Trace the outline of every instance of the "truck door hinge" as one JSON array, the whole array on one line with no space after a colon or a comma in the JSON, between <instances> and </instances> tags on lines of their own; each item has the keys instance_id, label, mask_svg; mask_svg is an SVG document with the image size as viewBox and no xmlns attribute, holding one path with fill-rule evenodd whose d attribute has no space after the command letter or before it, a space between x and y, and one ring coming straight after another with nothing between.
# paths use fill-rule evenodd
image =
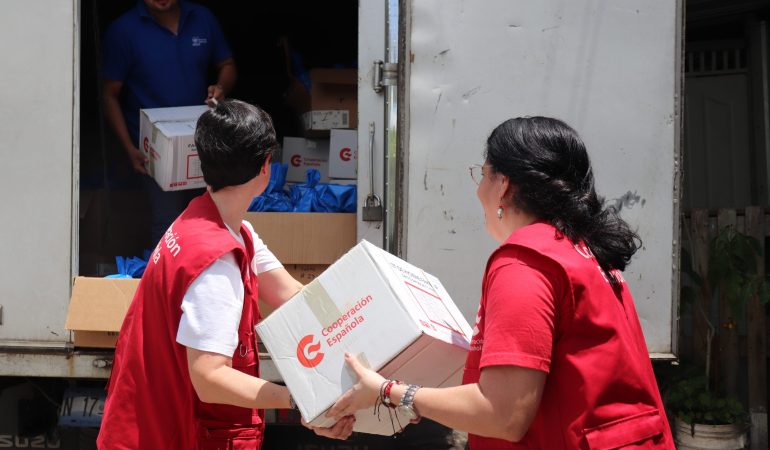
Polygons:
<instances>
[{"instance_id":1,"label":"truck door hinge","mask_svg":"<svg viewBox=\"0 0 770 450\"><path fill-rule=\"evenodd\" d=\"M373 90L377 93L381 93L386 86L396 86L398 83L398 63L387 63L381 60L374 60L374 69Z\"/></svg>"}]
</instances>

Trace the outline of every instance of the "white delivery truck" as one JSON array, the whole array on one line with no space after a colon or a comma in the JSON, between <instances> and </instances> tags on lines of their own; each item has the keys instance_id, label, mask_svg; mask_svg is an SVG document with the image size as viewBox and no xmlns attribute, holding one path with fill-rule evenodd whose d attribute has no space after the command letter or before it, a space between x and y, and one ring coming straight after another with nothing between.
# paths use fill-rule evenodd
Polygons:
<instances>
[{"instance_id":1,"label":"white delivery truck","mask_svg":"<svg viewBox=\"0 0 770 450\"><path fill-rule=\"evenodd\" d=\"M644 244L625 275L634 293L652 357L676 359L681 111L682 0L565 1L359 0L357 13L358 115L358 208L354 240L366 239L439 277L470 322L475 316L483 267L494 243L484 232L483 217L467 167L481 162L485 140L492 128L507 118L525 115L548 115L564 119L583 135L594 165L598 189L639 232ZM2 166L0 201L5 211L0 226L0 377L30 377L77 385L87 379L98 385L109 377L112 351L77 348L64 324L74 280L80 273L79 249L84 243L80 231L81 76L94 62L81 60L82 19L93 11L93 4L84 0L8 0L0 20L0 53L3 57L0 123ZM276 377L267 360L262 364L267 377ZM0 417L11 417L4 410L0 390Z\"/></svg>"}]
</instances>

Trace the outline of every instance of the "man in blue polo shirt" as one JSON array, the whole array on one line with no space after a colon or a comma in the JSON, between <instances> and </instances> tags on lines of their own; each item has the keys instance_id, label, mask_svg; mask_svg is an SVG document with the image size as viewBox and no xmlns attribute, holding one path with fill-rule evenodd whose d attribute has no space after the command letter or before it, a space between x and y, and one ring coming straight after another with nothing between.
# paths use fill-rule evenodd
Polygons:
<instances>
[{"instance_id":1,"label":"man in blue polo shirt","mask_svg":"<svg viewBox=\"0 0 770 450\"><path fill-rule=\"evenodd\" d=\"M104 105L106 118L128 156L135 171L142 174L143 184L149 195L152 211L151 246L157 242L170 224L186 207L190 199L199 194L201 190L164 192L145 171L146 156L138 149L139 133L139 109L195 105L224 99L235 83L237 73L231 51L213 14L203 6L181 0L139 0L136 6L114 21L105 32L103 53ZM215 69L217 79L212 85L208 79L210 69Z\"/></svg>"}]
</instances>

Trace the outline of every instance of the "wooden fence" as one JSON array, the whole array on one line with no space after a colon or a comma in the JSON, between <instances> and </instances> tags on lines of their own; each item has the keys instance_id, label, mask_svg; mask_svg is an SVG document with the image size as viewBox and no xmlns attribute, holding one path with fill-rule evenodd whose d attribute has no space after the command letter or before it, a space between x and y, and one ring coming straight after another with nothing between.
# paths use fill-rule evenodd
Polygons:
<instances>
[{"instance_id":1,"label":"wooden fence","mask_svg":"<svg viewBox=\"0 0 770 450\"><path fill-rule=\"evenodd\" d=\"M717 287L709 286L707 279L709 260L709 243L723 227L733 227L737 231L753 237L760 243L764 255L766 236L770 236L770 218L763 207L748 207L743 210L725 209L716 211L694 210L684 218L682 226L683 248L688 249L694 269L704 281L700 287L691 309L692 325L691 342L682 344L681 349L688 349L694 362L703 365L710 364L715 379L723 384L727 394L737 396L741 384L748 383L748 405L752 418L752 448L767 448L767 336L765 307L758 298L751 298L746 304L744 317L735 317L728 303ZM741 354L746 354L748 379L739 379ZM713 340L711 361L706 361L707 347L711 326L716 335ZM765 273L765 257L758 257L758 273ZM738 323L745 324L745 340L739 333ZM712 308L714 302L718 302L718 307ZM714 308L719 312L712 315Z\"/></svg>"}]
</instances>

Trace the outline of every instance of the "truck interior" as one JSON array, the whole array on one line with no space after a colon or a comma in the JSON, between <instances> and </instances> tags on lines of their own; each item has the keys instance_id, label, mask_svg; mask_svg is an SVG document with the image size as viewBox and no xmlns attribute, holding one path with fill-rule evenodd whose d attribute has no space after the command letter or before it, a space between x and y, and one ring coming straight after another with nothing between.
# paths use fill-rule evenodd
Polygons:
<instances>
[{"instance_id":1,"label":"truck interior","mask_svg":"<svg viewBox=\"0 0 770 450\"><path fill-rule=\"evenodd\" d=\"M297 80L306 76L310 68L357 68L358 6L355 0L328 2L275 1L271 2L246 2L205 0L197 2L209 8L217 18L233 53L238 71L237 84L229 96L259 105L272 115L279 141L286 136L303 136L300 113L286 100L288 92L301 86ZM80 139L80 222L79 275L104 276L115 271L115 256L142 256L143 251L154 246L150 241L150 210L138 178L103 116L100 88L103 82L100 67L103 34L111 22L136 4L136 0L122 0L107 2L85 0L81 2ZM273 159L280 162L280 154ZM212 85L216 76L212 73Z\"/></svg>"},{"instance_id":2,"label":"truck interior","mask_svg":"<svg viewBox=\"0 0 770 450\"><path fill-rule=\"evenodd\" d=\"M290 90L303 88L299 81L313 68L357 68L358 4L356 0L325 2L284 1L252 2L202 0L196 2L209 8L217 18L232 51L238 70L237 82L229 97L259 105L272 115L279 143L287 136L304 136L300 112L286 100ZM101 102L102 75L101 71L102 37L110 23L135 5L138 0L119 0L115 1L81 0L80 5L80 193L79 276L105 276L116 271L115 256L140 256L155 245L150 240L150 207L139 179L105 119ZM313 433L300 426L276 427L267 439L264 448L282 448L301 439L335 448L333 442L314 437ZM85 427L78 430L79 448L95 448L96 429ZM269 418L270 422L299 425L297 413L285 411ZM49 416L38 428L24 431L29 436L45 431L55 419ZM66 443L74 439L72 429L61 434L60 443L69 449ZM369 439L368 448L388 448L389 441L383 438L381 447ZM104 383L82 380L78 385L92 388ZM211 72L211 85L215 82L216 73ZM280 153L274 156L274 161L281 161Z\"/></svg>"}]
</instances>

